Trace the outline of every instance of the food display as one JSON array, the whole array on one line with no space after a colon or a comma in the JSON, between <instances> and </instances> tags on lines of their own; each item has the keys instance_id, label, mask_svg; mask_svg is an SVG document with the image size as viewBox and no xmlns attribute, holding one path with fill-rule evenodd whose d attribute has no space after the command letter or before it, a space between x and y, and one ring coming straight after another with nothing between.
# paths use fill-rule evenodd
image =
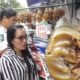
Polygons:
<instances>
[{"instance_id":1,"label":"food display","mask_svg":"<svg viewBox=\"0 0 80 80\"><path fill-rule=\"evenodd\" d=\"M60 27L54 30L56 31L53 32L53 36L52 34L51 39L46 50L46 61L48 68L49 71L51 75L54 79L55 80L80 80L80 32L76 29L72 27L70 27L63 25L63 27Z\"/></svg>"}]
</instances>

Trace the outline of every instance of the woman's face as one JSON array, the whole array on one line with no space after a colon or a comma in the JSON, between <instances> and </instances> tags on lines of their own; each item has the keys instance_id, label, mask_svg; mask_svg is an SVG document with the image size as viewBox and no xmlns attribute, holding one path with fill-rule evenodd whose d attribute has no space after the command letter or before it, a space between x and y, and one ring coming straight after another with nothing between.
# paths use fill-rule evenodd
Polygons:
<instances>
[{"instance_id":1,"label":"woman's face","mask_svg":"<svg viewBox=\"0 0 80 80\"><path fill-rule=\"evenodd\" d=\"M13 16L9 18L5 17L3 23L4 21L4 23L6 27L7 28L16 23L16 16Z\"/></svg>"},{"instance_id":2,"label":"woman's face","mask_svg":"<svg viewBox=\"0 0 80 80\"><path fill-rule=\"evenodd\" d=\"M16 30L14 39L12 40L13 48L17 51L25 50L26 48L27 41L27 37L26 32L24 28L20 28Z\"/></svg>"}]
</instances>

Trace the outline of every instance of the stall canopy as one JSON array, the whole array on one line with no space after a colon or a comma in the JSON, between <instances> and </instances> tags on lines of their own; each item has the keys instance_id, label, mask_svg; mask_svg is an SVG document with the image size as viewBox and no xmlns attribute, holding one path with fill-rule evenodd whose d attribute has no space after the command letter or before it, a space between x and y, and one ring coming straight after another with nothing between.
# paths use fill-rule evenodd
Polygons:
<instances>
[{"instance_id":1,"label":"stall canopy","mask_svg":"<svg viewBox=\"0 0 80 80\"><path fill-rule=\"evenodd\" d=\"M32 6L38 4L40 4L44 2L48 2L50 0L26 0L28 5L28 6Z\"/></svg>"}]
</instances>

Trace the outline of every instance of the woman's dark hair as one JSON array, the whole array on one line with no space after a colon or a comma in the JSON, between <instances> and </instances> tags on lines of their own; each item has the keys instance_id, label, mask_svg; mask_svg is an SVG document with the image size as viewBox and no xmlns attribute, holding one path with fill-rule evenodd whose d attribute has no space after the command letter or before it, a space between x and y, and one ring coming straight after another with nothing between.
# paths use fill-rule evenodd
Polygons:
<instances>
[{"instance_id":1,"label":"woman's dark hair","mask_svg":"<svg viewBox=\"0 0 80 80\"><path fill-rule=\"evenodd\" d=\"M4 16L6 16L8 18L12 17L17 15L16 11L14 9L10 8L6 8L5 10L4 8Z\"/></svg>"},{"instance_id":2,"label":"woman's dark hair","mask_svg":"<svg viewBox=\"0 0 80 80\"><path fill-rule=\"evenodd\" d=\"M10 8L5 8L7 9L0 9L0 20L2 20L4 16L8 18L12 17L17 15L17 13L14 9Z\"/></svg>"},{"instance_id":3,"label":"woman's dark hair","mask_svg":"<svg viewBox=\"0 0 80 80\"><path fill-rule=\"evenodd\" d=\"M4 13L3 15L4 9L0 8L0 20L4 19L3 18L3 17Z\"/></svg>"},{"instance_id":4,"label":"woman's dark hair","mask_svg":"<svg viewBox=\"0 0 80 80\"><path fill-rule=\"evenodd\" d=\"M25 28L21 25L14 25L10 27L9 27L7 31L7 38L8 46L14 50L12 42L13 38L14 40L16 30L20 28ZM29 80L31 80L31 76L29 75L31 75L30 70L31 72L31 65L29 60L27 59L30 58L32 60L34 64L34 71L35 69L33 76L36 72L36 66L30 52L27 46L26 49L22 51L22 55L24 59L26 64L28 67ZM35 79L36 78L32 79L35 80ZM16 55L16 50L15 53ZM27 57L28 57L28 58L27 58Z\"/></svg>"},{"instance_id":5,"label":"woman's dark hair","mask_svg":"<svg viewBox=\"0 0 80 80\"><path fill-rule=\"evenodd\" d=\"M7 31L7 41L10 48L11 46L12 50L13 48L12 40L14 39L16 30L20 28L25 28L21 25L13 25L9 27Z\"/></svg>"}]
</instances>

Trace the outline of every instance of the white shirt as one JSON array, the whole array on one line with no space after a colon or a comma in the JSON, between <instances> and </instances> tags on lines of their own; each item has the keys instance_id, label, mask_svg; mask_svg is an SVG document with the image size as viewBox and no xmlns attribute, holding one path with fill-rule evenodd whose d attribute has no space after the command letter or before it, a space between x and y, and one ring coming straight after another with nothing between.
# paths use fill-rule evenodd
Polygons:
<instances>
[{"instance_id":1,"label":"white shirt","mask_svg":"<svg viewBox=\"0 0 80 80\"><path fill-rule=\"evenodd\" d=\"M7 29L2 26L0 26L0 52L7 48Z\"/></svg>"}]
</instances>

